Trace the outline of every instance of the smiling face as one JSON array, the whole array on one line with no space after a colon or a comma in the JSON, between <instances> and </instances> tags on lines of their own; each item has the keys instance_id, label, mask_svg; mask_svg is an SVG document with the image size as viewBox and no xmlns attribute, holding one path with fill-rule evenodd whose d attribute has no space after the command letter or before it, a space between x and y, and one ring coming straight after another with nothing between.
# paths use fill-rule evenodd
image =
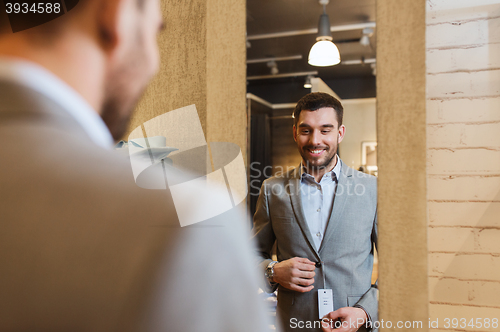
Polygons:
<instances>
[{"instance_id":1,"label":"smiling face","mask_svg":"<svg viewBox=\"0 0 500 332\"><path fill-rule=\"evenodd\" d=\"M304 110L301 111L296 125L293 128L294 139L296 142L304 164L310 174L315 175L322 175L328 171L332 170L337 161L336 157L338 145L343 139L345 132L345 127L342 125L339 127L335 110L330 107L325 107L314 111Z\"/></svg>"}]
</instances>

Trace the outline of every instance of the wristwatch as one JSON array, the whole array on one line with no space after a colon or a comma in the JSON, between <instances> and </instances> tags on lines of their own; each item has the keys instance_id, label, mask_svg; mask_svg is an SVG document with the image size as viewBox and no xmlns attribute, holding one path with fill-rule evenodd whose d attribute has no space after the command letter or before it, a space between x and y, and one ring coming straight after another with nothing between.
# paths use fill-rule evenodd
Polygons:
<instances>
[{"instance_id":1,"label":"wristwatch","mask_svg":"<svg viewBox=\"0 0 500 332\"><path fill-rule=\"evenodd\" d=\"M273 283L274 281L274 265L278 263L277 261L271 261L267 266L265 272L265 276L269 282Z\"/></svg>"}]
</instances>

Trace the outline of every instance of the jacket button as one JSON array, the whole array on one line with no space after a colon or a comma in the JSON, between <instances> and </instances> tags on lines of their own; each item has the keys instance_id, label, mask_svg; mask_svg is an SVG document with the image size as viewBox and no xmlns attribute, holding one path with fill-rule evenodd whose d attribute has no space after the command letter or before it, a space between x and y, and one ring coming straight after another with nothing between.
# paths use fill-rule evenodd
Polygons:
<instances>
[{"instance_id":1,"label":"jacket button","mask_svg":"<svg viewBox=\"0 0 500 332\"><path fill-rule=\"evenodd\" d=\"M315 265L316 268L320 268L322 266L321 262L316 262Z\"/></svg>"}]
</instances>

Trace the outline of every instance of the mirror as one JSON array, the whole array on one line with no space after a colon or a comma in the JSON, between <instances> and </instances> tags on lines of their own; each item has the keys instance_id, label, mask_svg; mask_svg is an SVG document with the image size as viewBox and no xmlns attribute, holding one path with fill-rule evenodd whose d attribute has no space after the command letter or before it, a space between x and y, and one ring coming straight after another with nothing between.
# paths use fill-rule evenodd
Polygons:
<instances>
[{"instance_id":1,"label":"mirror","mask_svg":"<svg viewBox=\"0 0 500 332\"><path fill-rule=\"evenodd\" d=\"M378 176L377 159L376 107L376 0L341 0L329 3L325 1L283 0L270 1L264 0L247 1L247 105L250 122L248 158L249 180L249 210L254 215L263 180L284 173L297 167L302 161L292 134L294 121L292 114L298 100L310 92L325 92L340 100L344 108L343 124L346 128L345 136L338 149L338 155L345 165L351 168L374 176ZM308 64L308 55L318 36L318 23L322 13L328 14L332 41L340 52L341 62L337 66L317 67ZM372 278L372 284L378 279L378 265L375 251ZM278 260L275 254L272 259Z\"/></svg>"}]
</instances>

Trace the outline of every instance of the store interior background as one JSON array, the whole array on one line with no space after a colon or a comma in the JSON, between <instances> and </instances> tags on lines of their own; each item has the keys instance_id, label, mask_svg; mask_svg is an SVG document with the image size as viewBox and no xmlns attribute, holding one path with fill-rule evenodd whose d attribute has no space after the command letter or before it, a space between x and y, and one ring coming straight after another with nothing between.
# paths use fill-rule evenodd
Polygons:
<instances>
[{"instance_id":1,"label":"store interior background","mask_svg":"<svg viewBox=\"0 0 500 332\"><path fill-rule=\"evenodd\" d=\"M360 121L375 122L362 115L348 123L349 100L376 98L376 136L368 137L367 141L377 140L378 191L380 318L386 321L423 321L422 332L429 328L426 322L440 319L439 331L455 330L442 325L444 318L482 319L500 317L500 185L500 2L496 0L395 0L359 1L372 9L371 16L340 15L341 6L348 8L358 1L332 0L327 7L331 26L376 20L375 34L370 40L376 51L376 76L371 73L371 65L337 65L331 77L318 75L346 104L347 138L358 130L353 129ZM304 14L315 13L306 21L286 20L287 25L274 32L316 28L321 8L315 0L266 1L262 7L252 8L253 2L240 0L164 0L161 5L168 27L159 39L162 62L160 72L146 92L132 121L131 129L164 112L195 104L207 142L234 142L244 151L251 150L251 115L257 114L259 105L268 117L290 116L291 108L266 110L270 105L294 103L308 91L303 88L303 78L271 79L260 88L246 76L269 75L267 64L246 64L247 59L282 55L247 53L258 49L258 40L253 40L249 49L245 37L265 32L247 30L247 20L253 16L270 14L267 19L277 24L293 3L301 8ZM271 163L298 164L298 159L287 158L293 153L290 119L270 119L269 134L289 131L290 141L276 144ZM349 158L347 140L341 148L340 155L350 166L356 167L363 137L353 144L355 151ZM350 60L349 54L355 55L359 42L339 43L342 60ZM306 63L308 50L314 42L314 35L304 36L303 52L296 49L290 53L303 55L302 63ZM281 89L269 96L273 84L295 85L294 93L286 93ZM267 101L268 105L252 100L249 111L247 93L251 93ZM279 61L279 73L289 72L291 61ZM493 331L498 329L466 326L460 331ZM358 69L357 78L348 79L342 71ZM360 38L360 31L353 31L356 35L345 39ZM360 90L367 94L352 95Z\"/></svg>"}]
</instances>

